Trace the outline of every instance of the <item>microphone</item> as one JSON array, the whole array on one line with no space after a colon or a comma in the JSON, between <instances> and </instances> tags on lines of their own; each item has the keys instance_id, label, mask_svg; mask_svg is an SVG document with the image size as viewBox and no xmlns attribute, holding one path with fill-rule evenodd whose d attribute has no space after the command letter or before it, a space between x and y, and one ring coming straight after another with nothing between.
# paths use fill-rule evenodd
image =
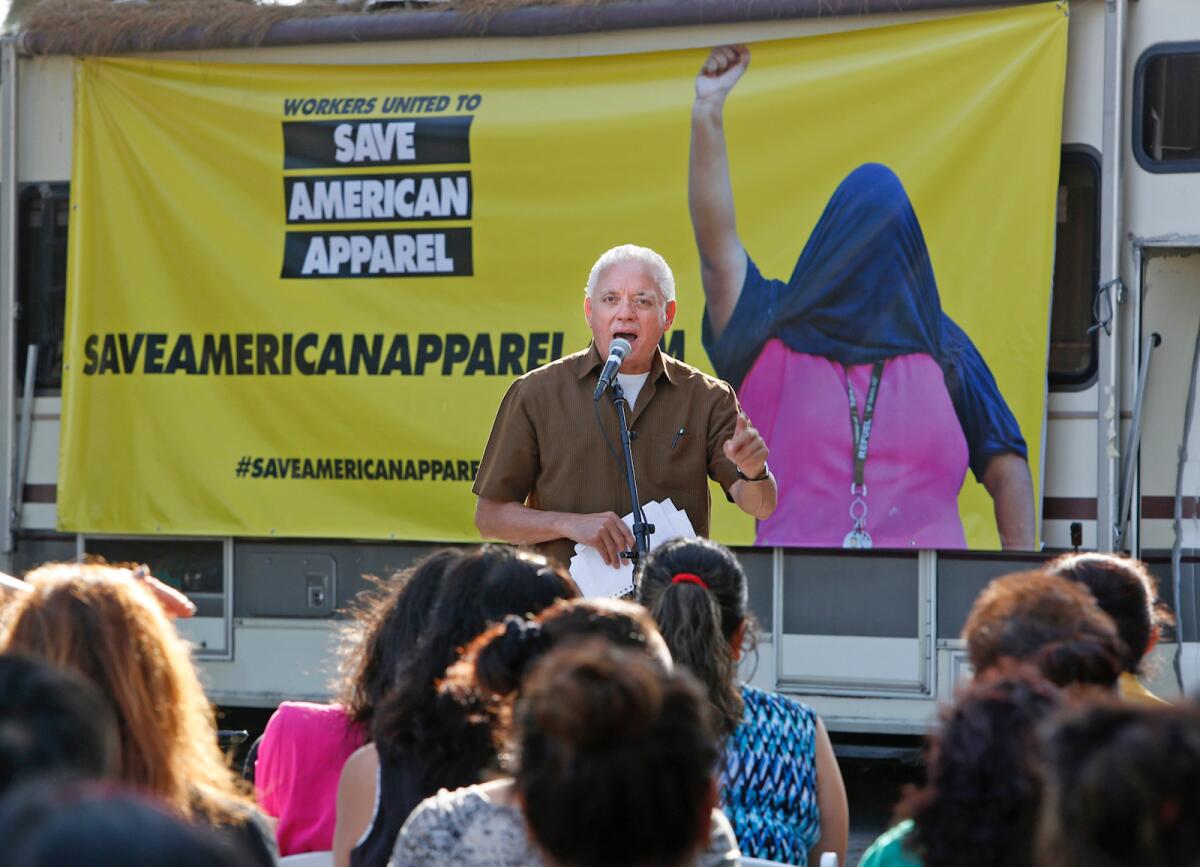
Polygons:
<instances>
[{"instance_id":1,"label":"microphone","mask_svg":"<svg viewBox=\"0 0 1200 867\"><path fill-rule=\"evenodd\" d=\"M595 390L593 400L598 401L606 390L610 387L624 359L632 349L629 342L623 338L616 338L610 344L610 353L600 376L598 384Z\"/></svg>"}]
</instances>

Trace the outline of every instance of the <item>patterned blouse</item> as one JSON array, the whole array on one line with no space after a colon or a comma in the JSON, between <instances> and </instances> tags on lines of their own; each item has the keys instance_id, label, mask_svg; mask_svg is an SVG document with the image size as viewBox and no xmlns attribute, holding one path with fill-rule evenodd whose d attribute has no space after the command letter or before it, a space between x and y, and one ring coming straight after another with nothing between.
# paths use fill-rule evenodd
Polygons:
<instances>
[{"instance_id":1,"label":"patterned blouse","mask_svg":"<svg viewBox=\"0 0 1200 867\"><path fill-rule=\"evenodd\" d=\"M527 832L527 824L518 808L493 802L484 787L469 786L455 791L442 790L421 803L408 818L398 836L389 867L544 867L545 863ZM740 853L729 823L719 810L713 810L709 847L694 860L694 867L730 867L740 862Z\"/></svg>"},{"instance_id":2,"label":"patterned blouse","mask_svg":"<svg viewBox=\"0 0 1200 867\"><path fill-rule=\"evenodd\" d=\"M745 705L743 720L727 741L721 775L721 807L733 825L742 855L796 865L807 865L809 849L816 844L820 834L815 751L816 715L810 707L744 684L741 690Z\"/></svg>"}]
</instances>

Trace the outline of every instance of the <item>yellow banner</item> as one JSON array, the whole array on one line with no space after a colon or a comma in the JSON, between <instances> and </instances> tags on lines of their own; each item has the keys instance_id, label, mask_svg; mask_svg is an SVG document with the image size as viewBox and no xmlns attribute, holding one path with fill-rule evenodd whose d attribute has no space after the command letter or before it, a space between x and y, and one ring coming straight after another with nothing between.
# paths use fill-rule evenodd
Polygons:
<instances>
[{"instance_id":1,"label":"yellow banner","mask_svg":"<svg viewBox=\"0 0 1200 867\"><path fill-rule=\"evenodd\" d=\"M715 368L700 338L705 302L688 204L688 150L695 76L708 52L674 51L598 58L415 66L296 66L90 59L77 63L64 393L58 506L61 529L99 533L341 537L456 541L477 539L471 484L500 399L515 375L588 345L581 291L593 260L610 246L631 241L659 250L676 271L679 313L666 341L672 354L708 372ZM740 238L763 275L786 280L839 184L863 164L884 165L903 185L924 235L942 309L973 342L1019 427L1036 480L1042 446L1048 318L1067 25L1064 6L1045 4L920 23L753 45L753 63L728 100L725 119ZM968 472L957 505L969 547L998 546L992 497ZM714 498L714 536L729 543L753 542L756 528L718 493ZM867 457L868 479L885 457Z\"/></svg>"}]
</instances>

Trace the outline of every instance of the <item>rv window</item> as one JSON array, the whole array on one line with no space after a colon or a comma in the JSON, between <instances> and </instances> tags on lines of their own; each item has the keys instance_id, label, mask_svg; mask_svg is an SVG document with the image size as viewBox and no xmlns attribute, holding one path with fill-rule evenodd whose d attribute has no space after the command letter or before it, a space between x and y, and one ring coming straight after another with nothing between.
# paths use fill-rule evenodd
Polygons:
<instances>
[{"instance_id":1,"label":"rv window","mask_svg":"<svg viewBox=\"0 0 1200 867\"><path fill-rule=\"evenodd\" d=\"M1098 192L1100 171L1098 160L1087 151L1067 149L1062 154L1058 193L1056 243L1049 362L1049 384L1059 389L1077 388L1088 385L1096 373L1096 334L1088 333L1093 321L1093 304L1099 280L1099 213Z\"/></svg>"},{"instance_id":2,"label":"rv window","mask_svg":"<svg viewBox=\"0 0 1200 867\"><path fill-rule=\"evenodd\" d=\"M1138 63L1135 74L1134 153L1140 165L1150 172L1200 172L1200 43L1176 43L1155 46L1147 50Z\"/></svg>"},{"instance_id":3,"label":"rv window","mask_svg":"<svg viewBox=\"0 0 1200 867\"><path fill-rule=\"evenodd\" d=\"M761 634L771 635L773 629L774 607L774 555L772 549L756 548L738 548L735 553L747 576L749 603L749 607L754 616Z\"/></svg>"},{"instance_id":4,"label":"rv window","mask_svg":"<svg viewBox=\"0 0 1200 867\"><path fill-rule=\"evenodd\" d=\"M193 540L132 539L89 537L85 541L85 555L101 557L110 564L127 563L147 564L154 575L164 582L187 594L197 606L197 617L222 617L224 612L224 571L223 543L218 540Z\"/></svg>"},{"instance_id":5,"label":"rv window","mask_svg":"<svg viewBox=\"0 0 1200 867\"><path fill-rule=\"evenodd\" d=\"M17 378L23 385L28 346L35 344L38 348L35 388L41 391L61 389L66 284L67 234L69 200L68 183L39 183L24 186L19 193L18 244L18 300L19 304Z\"/></svg>"}]
</instances>

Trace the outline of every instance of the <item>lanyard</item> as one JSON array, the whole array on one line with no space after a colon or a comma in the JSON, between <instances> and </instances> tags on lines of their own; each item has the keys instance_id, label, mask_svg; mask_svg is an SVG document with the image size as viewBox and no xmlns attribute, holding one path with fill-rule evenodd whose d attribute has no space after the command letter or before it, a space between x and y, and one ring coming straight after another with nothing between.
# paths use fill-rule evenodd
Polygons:
<instances>
[{"instance_id":1,"label":"lanyard","mask_svg":"<svg viewBox=\"0 0 1200 867\"><path fill-rule=\"evenodd\" d=\"M851 492L860 496L866 495L865 478L865 465L872 426L874 409L884 366L884 361L878 361L873 366L862 416L860 421L856 396L850 381L849 369L845 367L849 408L853 439L854 479Z\"/></svg>"}]
</instances>

